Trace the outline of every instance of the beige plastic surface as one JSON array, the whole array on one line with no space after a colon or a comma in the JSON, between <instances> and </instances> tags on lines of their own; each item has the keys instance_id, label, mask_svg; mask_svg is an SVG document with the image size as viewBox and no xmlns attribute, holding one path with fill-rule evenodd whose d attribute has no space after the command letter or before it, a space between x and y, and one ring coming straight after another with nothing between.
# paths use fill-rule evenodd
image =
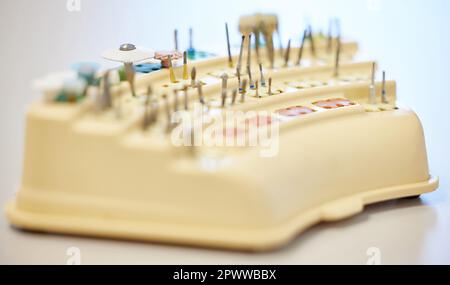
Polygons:
<instances>
[{"instance_id":1,"label":"beige plastic surface","mask_svg":"<svg viewBox=\"0 0 450 285\"><path fill-rule=\"evenodd\" d=\"M422 126L415 113L409 109L396 107L396 87L393 81L386 82L389 105L367 105L371 63L348 63L341 66L340 78L331 78L333 67L321 66L302 69L294 68L277 71L273 75L282 86L283 94L262 98L249 98L245 104L237 104L233 108L237 110L259 110L274 111L285 107L301 105L317 109L315 113L299 117L281 125L278 155L272 158L261 158L257 148L231 149L200 149L194 156L187 149L174 147L167 136L158 131L157 127L145 132L141 130L142 112L136 112L139 103L127 94L122 96L123 102L130 102L121 121L114 119L113 112L102 114L92 113L92 103L88 100L80 104L35 103L29 109L27 115L24 168L21 186L15 198L6 206L7 216L13 225L25 229L49 232L151 241L244 250L270 250L284 245L310 226L322 221L334 221L352 216L362 211L365 205L387 200L418 195L432 191L438 187L438 179L430 176ZM356 105L329 110L318 109L312 103L333 98L348 98ZM288 88L289 82L300 80L327 82L320 87L300 89ZM219 85L213 82L205 91L205 97L212 99L218 96ZM140 89L150 82L158 82L158 74L138 79L137 84ZM376 85L380 99L380 84ZM204 61L204 66L215 65ZM195 101L192 93L189 101Z\"/></svg>"}]
</instances>

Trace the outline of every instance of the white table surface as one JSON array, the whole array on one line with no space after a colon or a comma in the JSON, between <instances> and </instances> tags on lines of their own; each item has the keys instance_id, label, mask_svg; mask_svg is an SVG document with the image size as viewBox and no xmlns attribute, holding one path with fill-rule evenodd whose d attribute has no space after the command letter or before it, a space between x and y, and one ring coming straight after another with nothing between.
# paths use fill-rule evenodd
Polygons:
<instances>
[{"instance_id":1,"label":"white table surface","mask_svg":"<svg viewBox=\"0 0 450 285\"><path fill-rule=\"evenodd\" d=\"M446 29L449 25L450 1L442 0L426 1L414 0L380 1L374 6L360 0L283 2L279 7L260 0L248 5L236 0L214 3L213 7L210 1L153 1L81 0L81 12L67 12L64 0L44 0L38 1L0 1L0 27L2 42L0 49L1 102L0 123L1 130L0 149L0 205L4 205L20 184L20 179L24 130L24 114L26 106L38 98L30 90L30 80L48 72L66 69L69 64L78 60L97 60L101 51L127 41L159 49L172 46L172 28L177 27L184 33L180 40L185 40L188 26L193 24L197 46L207 47L210 42L224 50L223 22L236 23L238 15L256 10L277 12L281 16L283 37L298 36L303 22L297 17L307 15L317 25L327 26L325 19L330 15L342 17L344 34L361 42L361 58L375 58L388 72L388 77L397 80L400 101L416 110L424 125L428 149L431 173L441 178L441 185L437 192L425 195L421 199L392 201L370 206L361 214L344 221L317 225L301 235L292 243L281 250L267 253L245 253L146 243L141 243L45 234L33 234L11 229L4 216L0 214L0 264L65 264L68 258L65 251L72 246L80 248L82 264L327 264L364 264L368 261L367 249L373 247L379 248L381 264L450 264L450 186L448 182L450 171L449 155L450 93L448 71L450 60L450 35ZM168 14L154 13L154 7L163 9L179 4L186 15L174 12ZM301 7L305 12L301 16L291 11ZM239 36L233 33L232 40L237 44ZM119 19L142 19L124 22ZM202 18L206 10L209 18Z\"/></svg>"}]
</instances>

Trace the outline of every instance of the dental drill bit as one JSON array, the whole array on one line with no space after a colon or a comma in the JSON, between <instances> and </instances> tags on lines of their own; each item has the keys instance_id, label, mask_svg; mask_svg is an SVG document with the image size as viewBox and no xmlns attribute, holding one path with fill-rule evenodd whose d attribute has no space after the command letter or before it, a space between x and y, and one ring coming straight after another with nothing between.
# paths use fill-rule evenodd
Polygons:
<instances>
[{"instance_id":1,"label":"dental drill bit","mask_svg":"<svg viewBox=\"0 0 450 285\"><path fill-rule=\"evenodd\" d=\"M193 46L193 29L191 28L189 28L189 47L187 53L188 51L188 56L192 59L193 57L194 59L196 55L196 51Z\"/></svg>"},{"instance_id":2,"label":"dental drill bit","mask_svg":"<svg viewBox=\"0 0 450 285\"><path fill-rule=\"evenodd\" d=\"M245 79L243 80L242 89L240 102L243 103L245 102L245 96L246 92L247 80Z\"/></svg>"},{"instance_id":3,"label":"dental drill bit","mask_svg":"<svg viewBox=\"0 0 450 285\"><path fill-rule=\"evenodd\" d=\"M135 73L133 65L131 62L128 62L124 64L124 69L127 81L128 81L133 98L134 97L136 96L134 84Z\"/></svg>"},{"instance_id":4,"label":"dental drill bit","mask_svg":"<svg viewBox=\"0 0 450 285\"><path fill-rule=\"evenodd\" d=\"M185 50L183 53L183 80L188 80L188 75L187 58L187 53Z\"/></svg>"},{"instance_id":5,"label":"dental drill bit","mask_svg":"<svg viewBox=\"0 0 450 285\"><path fill-rule=\"evenodd\" d=\"M116 98L115 103L115 116L117 120L121 120L122 118L122 112L123 114L122 105L122 94L119 93L119 96Z\"/></svg>"},{"instance_id":6,"label":"dental drill bit","mask_svg":"<svg viewBox=\"0 0 450 285\"><path fill-rule=\"evenodd\" d=\"M108 109L112 107L112 100L110 86L110 82L109 78L110 74L109 70L104 73L104 74L101 81L101 88L102 90L99 97L98 98L96 103L98 111L99 110L104 110ZM120 101L120 98L116 99Z\"/></svg>"},{"instance_id":7,"label":"dental drill bit","mask_svg":"<svg viewBox=\"0 0 450 285\"><path fill-rule=\"evenodd\" d=\"M176 28L174 31L174 39L175 51L178 51L178 31Z\"/></svg>"},{"instance_id":8,"label":"dental drill bit","mask_svg":"<svg viewBox=\"0 0 450 285\"><path fill-rule=\"evenodd\" d=\"M382 98L382 102L383 104L387 104L389 103L387 98L386 87L386 75L384 70L382 73L382 90L381 94Z\"/></svg>"},{"instance_id":9,"label":"dental drill bit","mask_svg":"<svg viewBox=\"0 0 450 285\"><path fill-rule=\"evenodd\" d=\"M228 64L229 68L233 68L233 62L231 52L230 43L229 34L228 25L229 24L225 23L226 37L227 43L228 59Z\"/></svg>"},{"instance_id":10,"label":"dental drill bit","mask_svg":"<svg viewBox=\"0 0 450 285\"><path fill-rule=\"evenodd\" d=\"M251 77L251 34L249 34L248 38L248 42L247 59L247 70L249 77L250 81L250 85L251 87L253 83Z\"/></svg>"},{"instance_id":11,"label":"dental drill bit","mask_svg":"<svg viewBox=\"0 0 450 285\"><path fill-rule=\"evenodd\" d=\"M251 34L248 35L247 59L247 72L249 77L250 87L251 88L253 88L254 87L252 78L251 69Z\"/></svg>"},{"instance_id":12,"label":"dental drill bit","mask_svg":"<svg viewBox=\"0 0 450 285\"><path fill-rule=\"evenodd\" d=\"M149 110L151 97L152 93L152 89L150 85L147 90L145 103L144 104L144 114L142 128L144 132L147 129L151 123L151 119Z\"/></svg>"},{"instance_id":13,"label":"dental drill bit","mask_svg":"<svg viewBox=\"0 0 450 285\"><path fill-rule=\"evenodd\" d=\"M375 66L376 66L375 62L373 62L372 67L371 82L369 88L369 103L373 105L377 104L376 103L376 95L375 78Z\"/></svg>"},{"instance_id":14,"label":"dental drill bit","mask_svg":"<svg viewBox=\"0 0 450 285\"><path fill-rule=\"evenodd\" d=\"M172 60L172 56L170 54L168 57L169 68L169 72L170 82L173 83L177 83L177 82L173 68Z\"/></svg>"},{"instance_id":15,"label":"dental drill bit","mask_svg":"<svg viewBox=\"0 0 450 285\"><path fill-rule=\"evenodd\" d=\"M237 67L236 69L236 73L238 80L238 86L240 92L241 90L241 76L240 71Z\"/></svg>"},{"instance_id":16,"label":"dental drill bit","mask_svg":"<svg viewBox=\"0 0 450 285\"><path fill-rule=\"evenodd\" d=\"M270 64L270 68L272 69L274 68L275 58L275 53L274 49L273 38L271 34L269 37L269 52Z\"/></svg>"},{"instance_id":17,"label":"dental drill bit","mask_svg":"<svg viewBox=\"0 0 450 285\"><path fill-rule=\"evenodd\" d=\"M250 89L253 89L254 87L254 83L252 77L251 69L250 66L247 66L247 71L249 79L249 85Z\"/></svg>"},{"instance_id":18,"label":"dental drill bit","mask_svg":"<svg viewBox=\"0 0 450 285\"><path fill-rule=\"evenodd\" d=\"M234 105L235 103L238 92L238 89L236 88L234 88L232 92L232 99L231 104Z\"/></svg>"},{"instance_id":19,"label":"dental drill bit","mask_svg":"<svg viewBox=\"0 0 450 285\"><path fill-rule=\"evenodd\" d=\"M164 101L166 116L167 124L166 128L166 132L170 132L172 126L171 119L171 115L170 106L168 100L168 98L166 94L163 94L162 97Z\"/></svg>"},{"instance_id":20,"label":"dental drill bit","mask_svg":"<svg viewBox=\"0 0 450 285\"><path fill-rule=\"evenodd\" d=\"M271 96L272 94L272 77L269 77L268 82L268 95Z\"/></svg>"},{"instance_id":21,"label":"dental drill bit","mask_svg":"<svg viewBox=\"0 0 450 285\"><path fill-rule=\"evenodd\" d=\"M240 73L242 66L242 60L244 44L245 39L245 35L242 35L242 38L240 48L239 56L237 65L237 69L239 70Z\"/></svg>"},{"instance_id":22,"label":"dental drill bit","mask_svg":"<svg viewBox=\"0 0 450 285\"><path fill-rule=\"evenodd\" d=\"M260 94L259 93L259 83L257 79L255 82L255 97L260 98L261 98Z\"/></svg>"},{"instance_id":23,"label":"dental drill bit","mask_svg":"<svg viewBox=\"0 0 450 285\"><path fill-rule=\"evenodd\" d=\"M189 48L190 50L194 50L193 45L193 30L191 26L189 29Z\"/></svg>"},{"instance_id":24,"label":"dental drill bit","mask_svg":"<svg viewBox=\"0 0 450 285\"><path fill-rule=\"evenodd\" d=\"M302 40L298 55L297 60L297 65L300 66L301 64L301 62L303 55L304 48L307 37L307 33L308 33L306 29L304 31Z\"/></svg>"},{"instance_id":25,"label":"dental drill bit","mask_svg":"<svg viewBox=\"0 0 450 285\"><path fill-rule=\"evenodd\" d=\"M335 33L340 39L342 34L341 29L341 23L339 18L335 18L334 21L335 25L335 29L336 29Z\"/></svg>"},{"instance_id":26,"label":"dental drill bit","mask_svg":"<svg viewBox=\"0 0 450 285\"><path fill-rule=\"evenodd\" d=\"M263 72L262 64L260 62L259 64L260 76L261 86L264 87L266 86L266 84Z\"/></svg>"},{"instance_id":27,"label":"dental drill bit","mask_svg":"<svg viewBox=\"0 0 450 285\"><path fill-rule=\"evenodd\" d=\"M158 117L158 113L159 109L158 100L155 98L154 97L151 101L151 111L150 120L150 124L152 124L156 123Z\"/></svg>"},{"instance_id":28,"label":"dental drill bit","mask_svg":"<svg viewBox=\"0 0 450 285\"><path fill-rule=\"evenodd\" d=\"M184 85L183 87L184 103L184 108L187 112L188 108L188 85Z\"/></svg>"},{"instance_id":29,"label":"dental drill bit","mask_svg":"<svg viewBox=\"0 0 450 285\"><path fill-rule=\"evenodd\" d=\"M199 102L203 105L205 105L205 102L202 90L202 85L200 81L197 85L197 89L199 100Z\"/></svg>"},{"instance_id":30,"label":"dental drill bit","mask_svg":"<svg viewBox=\"0 0 450 285\"><path fill-rule=\"evenodd\" d=\"M192 125L190 128L190 145L188 149L190 155L195 157L197 153L197 149L195 141L195 129Z\"/></svg>"},{"instance_id":31,"label":"dental drill bit","mask_svg":"<svg viewBox=\"0 0 450 285\"><path fill-rule=\"evenodd\" d=\"M221 100L221 105L223 109L225 106L226 99L227 95L227 84L228 76L225 72L221 77L222 81L222 85Z\"/></svg>"},{"instance_id":32,"label":"dental drill bit","mask_svg":"<svg viewBox=\"0 0 450 285\"><path fill-rule=\"evenodd\" d=\"M194 88L196 84L196 69L194 66L191 71L191 87Z\"/></svg>"},{"instance_id":33,"label":"dental drill bit","mask_svg":"<svg viewBox=\"0 0 450 285\"><path fill-rule=\"evenodd\" d=\"M313 58L316 58L316 52L314 38L313 34L312 27L313 26L309 25L309 36L310 42L311 54Z\"/></svg>"},{"instance_id":34,"label":"dental drill bit","mask_svg":"<svg viewBox=\"0 0 450 285\"><path fill-rule=\"evenodd\" d=\"M173 89L174 103L174 110L175 112L178 111L178 105L179 107L178 98L178 94L179 96L178 92L179 93L177 89L175 89L174 91Z\"/></svg>"},{"instance_id":35,"label":"dental drill bit","mask_svg":"<svg viewBox=\"0 0 450 285\"><path fill-rule=\"evenodd\" d=\"M336 58L335 59L334 76L335 78L339 77L340 58L341 48L341 41L339 36L337 39L337 40Z\"/></svg>"},{"instance_id":36,"label":"dental drill bit","mask_svg":"<svg viewBox=\"0 0 450 285\"><path fill-rule=\"evenodd\" d=\"M287 67L288 67L289 63L291 44L291 39L289 39L288 43L284 57L284 66Z\"/></svg>"}]
</instances>

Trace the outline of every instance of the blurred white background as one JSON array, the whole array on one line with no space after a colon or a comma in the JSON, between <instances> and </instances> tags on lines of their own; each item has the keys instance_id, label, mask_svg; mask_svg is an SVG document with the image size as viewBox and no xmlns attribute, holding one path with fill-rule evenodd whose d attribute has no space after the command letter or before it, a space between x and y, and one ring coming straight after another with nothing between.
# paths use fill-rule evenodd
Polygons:
<instances>
[{"instance_id":1,"label":"blurred white background","mask_svg":"<svg viewBox=\"0 0 450 285\"><path fill-rule=\"evenodd\" d=\"M226 53L224 22L230 23L232 45L240 44L237 23L240 15L257 12L271 12L279 15L284 46L290 37L297 45L306 21L312 22L314 28L326 31L329 17L340 17L344 36L359 41L361 50L359 59L376 59L391 79L397 80L399 100L417 111L425 130L431 173L441 177L441 188L435 193L424 196L421 200L391 202L369 207L367 212L348 221L318 226L309 231L283 251L265 254L244 254L168 246L29 234L14 231L8 226L4 216L0 215L0 263L65 263L67 246L79 246L82 252L84 263L348 263L366 263L366 249L372 246L380 247L384 263L450 263L450 204L448 179L450 175L450 79L449 75L450 59L450 0L302 0L291 1L235 0L216 1L200 0L162 0L154 1L132 0L80 0L80 11L67 10L67 0L1 0L0 5L0 80L1 84L0 141L0 204L4 204L18 188L21 170L25 110L27 105L38 98L31 90L30 81L49 72L67 69L71 63L82 61L101 61L99 54L104 50L128 42L156 49L165 49L173 47L173 28L179 29L181 47L187 45L188 28L193 26L195 48Z\"/></svg>"}]
</instances>

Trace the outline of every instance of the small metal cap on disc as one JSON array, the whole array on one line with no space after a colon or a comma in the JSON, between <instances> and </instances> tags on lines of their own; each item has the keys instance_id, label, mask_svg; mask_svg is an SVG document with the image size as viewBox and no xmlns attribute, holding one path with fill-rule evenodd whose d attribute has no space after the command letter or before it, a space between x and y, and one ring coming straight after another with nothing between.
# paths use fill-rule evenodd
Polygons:
<instances>
[{"instance_id":1,"label":"small metal cap on disc","mask_svg":"<svg viewBox=\"0 0 450 285\"><path fill-rule=\"evenodd\" d=\"M102 57L108 60L120 62L125 63L132 63L142 61L146 59L152 58L155 52L138 49L135 45L128 43L123 44L117 49L108 50L102 53Z\"/></svg>"}]
</instances>

